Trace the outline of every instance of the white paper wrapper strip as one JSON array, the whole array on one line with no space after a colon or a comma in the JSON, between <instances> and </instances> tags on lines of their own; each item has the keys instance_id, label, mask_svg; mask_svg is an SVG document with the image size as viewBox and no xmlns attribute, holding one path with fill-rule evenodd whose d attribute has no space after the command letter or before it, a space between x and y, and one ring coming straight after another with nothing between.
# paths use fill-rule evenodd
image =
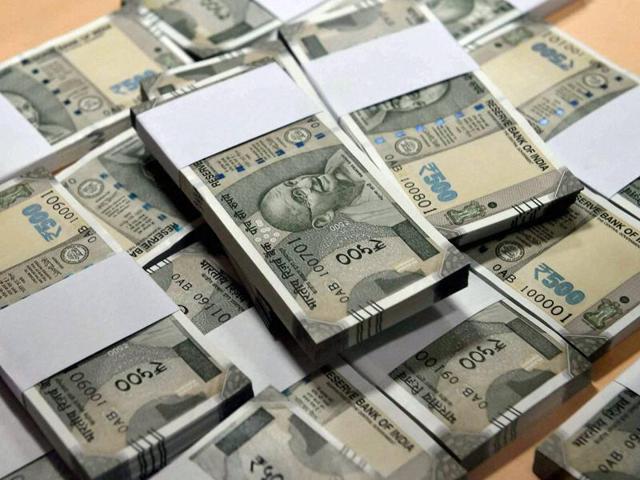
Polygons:
<instances>
[{"instance_id":1,"label":"white paper wrapper strip","mask_svg":"<svg viewBox=\"0 0 640 480\"><path fill-rule=\"evenodd\" d=\"M3 149L3 157L0 163L0 183L8 179L33 164L39 159L51 153L52 148L45 139L31 123L20 114L4 96L0 93L0 143Z\"/></svg>"},{"instance_id":2,"label":"white paper wrapper strip","mask_svg":"<svg viewBox=\"0 0 640 480\"><path fill-rule=\"evenodd\" d=\"M616 380L616 382L631 390L640 395L640 359L631 366L620 375Z\"/></svg>"},{"instance_id":3,"label":"white paper wrapper strip","mask_svg":"<svg viewBox=\"0 0 640 480\"><path fill-rule=\"evenodd\" d=\"M422 24L351 47L311 61L305 67L313 82L325 100L338 118L361 109L416 90L478 69L478 65L458 44L440 22L435 21Z\"/></svg>"},{"instance_id":4,"label":"white paper wrapper strip","mask_svg":"<svg viewBox=\"0 0 640 480\"><path fill-rule=\"evenodd\" d=\"M3 378L19 399L25 390L97 352L176 312L178 308L163 291L135 262L128 254L123 252L114 255L10 306L0 312L0 323L3 333L0 339L0 367Z\"/></svg>"},{"instance_id":5,"label":"white paper wrapper strip","mask_svg":"<svg viewBox=\"0 0 640 480\"><path fill-rule=\"evenodd\" d=\"M510 3L519 10L524 13L532 13L541 16L546 16L555 10L560 8L572 0L509 0Z\"/></svg>"},{"instance_id":6,"label":"white paper wrapper strip","mask_svg":"<svg viewBox=\"0 0 640 480\"><path fill-rule=\"evenodd\" d=\"M287 22L308 12L321 5L326 0L260 0L257 2L283 22Z\"/></svg>"},{"instance_id":7,"label":"white paper wrapper strip","mask_svg":"<svg viewBox=\"0 0 640 480\"><path fill-rule=\"evenodd\" d=\"M136 128L147 145L155 144L154 154L176 181L178 171L198 161L311 115L319 112L319 108L277 64L273 63L196 91L140 114L136 119Z\"/></svg>"},{"instance_id":8,"label":"white paper wrapper strip","mask_svg":"<svg viewBox=\"0 0 640 480\"><path fill-rule=\"evenodd\" d=\"M640 130L640 87L635 87L587 115L549 141L549 145L557 155L558 159L568 167L584 182L606 197L610 197L620 191L628 184L630 179L640 177L640 163L638 156L640 145L638 134Z\"/></svg>"}]
</instances>

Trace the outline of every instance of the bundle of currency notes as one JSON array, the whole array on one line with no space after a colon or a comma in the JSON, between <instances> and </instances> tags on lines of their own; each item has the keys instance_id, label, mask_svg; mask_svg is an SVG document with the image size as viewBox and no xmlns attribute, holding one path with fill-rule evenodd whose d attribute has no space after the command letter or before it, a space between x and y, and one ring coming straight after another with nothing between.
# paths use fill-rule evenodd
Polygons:
<instances>
[{"instance_id":1,"label":"bundle of currency notes","mask_svg":"<svg viewBox=\"0 0 640 480\"><path fill-rule=\"evenodd\" d=\"M410 220L410 206L383 187L388 181L339 129L329 114L321 112L182 169L179 173L181 187L199 209L238 266L239 274L252 280L246 283L258 308L275 323L282 323L311 357L330 354L360 342L464 286L466 272L465 259L426 222ZM158 148L154 140L149 138L149 148ZM143 129L139 119L135 122L136 128Z\"/></svg>"},{"instance_id":2,"label":"bundle of currency notes","mask_svg":"<svg viewBox=\"0 0 640 480\"><path fill-rule=\"evenodd\" d=\"M583 186L566 168L556 168L557 164L542 141L482 72L468 73L367 107L340 118L340 123L378 166L392 172L399 187L425 218L447 238L459 246L534 220L549 210L571 201ZM411 1L380 2L373 6L349 7L288 28L284 33L293 52L303 65L313 60L413 25L428 21L428 16ZM342 23L355 24L361 27L349 29L348 35L339 31ZM396 19L390 26L388 17ZM372 18L377 21L363 22Z\"/></svg>"},{"instance_id":3,"label":"bundle of currency notes","mask_svg":"<svg viewBox=\"0 0 640 480\"><path fill-rule=\"evenodd\" d=\"M533 312L590 359L595 359L604 353L614 344L623 339L640 325L640 222L599 196L585 189L566 212L524 229L517 230L469 249L465 252L477 262L476 271L505 293Z\"/></svg>"},{"instance_id":4,"label":"bundle of currency notes","mask_svg":"<svg viewBox=\"0 0 640 480\"><path fill-rule=\"evenodd\" d=\"M602 390L556 430L536 449L534 471L542 480L561 478L580 480L585 479L634 479L640 477L640 457L637 450L640 444L640 364L637 362L618 378Z\"/></svg>"},{"instance_id":5,"label":"bundle of currency notes","mask_svg":"<svg viewBox=\"0 0 640 480\"><path fill-rule=\"evenodd\" d=\"M590 364L581 354L554 332L475 275L470 275L468 287L417 316L417 322L408 322L387 337L383 336L344 354L349 363L366 378L379 388L445 446L465 468L473 468L523 433L533 423L589 383Z\"/></svg>"},{"instance_id":6,"label":"bundle of currency notes","mask_svg":"<svg viewBox=\"0 0 640 480\"><path fill-rule=\"evenodd\" d=\"M97 146L128 128L128 111L139 99L139 85L142 79L160 73L165 69L192 62L166 35L154 35L129 14L119 11L99 19L83 27L8 60L0 64L0 92L53 148L49 168L57 168L75 161Z\"/></svg>"},{"instance_id":7,"label":"bundle of currency notes","mask_svg":"<svg viewBox=\"0 0 640 480\"><path fill-rule=\"evenodd\" d=\"M189 478L195 480L237 480L253 478L328 480L338 478L348 480L383 479L370 464L292 402L270 386L239 409L178 459L158 474L157 479Z\"/></svg>"},{"instance_id":8,"label":"bundle of currency notes","mask_svg":"<svg viewBox=\"0 0 640 480\"><path fill-rule=\"evenodd\" d=\"M448 480L465 478L465 470L416 424L378 390L348 365L335 363L322 368L283 392L286 397L301 408L323 427L371 465L383 479Z\"/></svg>"},{"instance_id":9,"label":"bundle of currency notes","mask_svg":"<svg viewBox=\"0 0 640 480\"><path fill-rule=\"evenodd\" d=\"M607 60L564 32L540 20L526 17L493 32L468 46L471 54L481 66L483 71L491 78L542 138L547 141L551 140L597 110L640 85L638 77ZM640 180L635 180L610 199L640 219ZM616 142L615 138L606 140Z\"/></svg>"},{"instance_id":10,"label":"bundle of currency notes","mask_svg":"<svg viewBox=\"0 0 640 480\"><path fill-rule=\"evenodd\" d=\"M139 264L144 265L168 250L192 230L199 220L199 215L183 194L175 189L170 178L158 163L147 152L134 130L130 129L117 136L58 174L56 178L65 186L78 202L90 211L100 223Z\"/></svg>"}]
</instances>

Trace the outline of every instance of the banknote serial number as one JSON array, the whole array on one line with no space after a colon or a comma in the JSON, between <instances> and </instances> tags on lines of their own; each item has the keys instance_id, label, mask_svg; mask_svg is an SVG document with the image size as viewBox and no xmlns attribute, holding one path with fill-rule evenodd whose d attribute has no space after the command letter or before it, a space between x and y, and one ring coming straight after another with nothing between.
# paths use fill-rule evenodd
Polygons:
<instances>
[{"instance_id":1,"label":"banknote serial number","mask_svg":"<svg viewBox=\"0 0 640 480\"><path fill-rule=\"evenodd\" d=\"M567 71L573 68L574 64L573 60L567 58L567 56L561 53L554 48L549 46L543 42L538 42L531 47L533 51L539 53L542 57L546 59L561 69Z\"/></svg>"},{"instance_id":2,"label":"banknote serial number","mask_svg":"<svg viewBox=\"0 0 640 480\"><path fill-rule=\"evenodd\" d=\"M249 467L250 473L258 475L259 480L285 480L283 474L275 471L275 467L268 462L264 457L258 455L250 461Z\"/></svg>"},{"instance_id":3,"label":"banknote serial number","mask_svg":"<svg viewBox=\"0 0 640 480\"><path fill-rule=\"evenodd\" d=\"M437 208L431 206L433 205L432 201L428 199L426 194L423 193L421 188L413 181L407 177L400 180L401 184L405 190L408 195L413 201L422 211L423 215L427 215L436 211L437 211Z\"/></svg>"}]
</instances>

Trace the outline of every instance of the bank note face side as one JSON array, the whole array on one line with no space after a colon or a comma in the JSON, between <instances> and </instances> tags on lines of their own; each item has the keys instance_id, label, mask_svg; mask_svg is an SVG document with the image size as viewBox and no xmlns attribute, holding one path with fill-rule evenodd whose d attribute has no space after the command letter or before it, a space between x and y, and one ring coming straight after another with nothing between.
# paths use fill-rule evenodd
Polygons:
<instances>
[{"instance_id":1,"label":"bank note face side","mask_svg":"<svg viewBox=\"0 0 640 480\"><path fill-rule=\"evenodd\" d=\"M216 252L208 245L197 242L148 269L152 278L169 296L179 307L184 314L199 330L204 335L223 325L252 306L248 295L238 280L234 271L225 255L220 250Z\"/></svg>"},{"instance_id":2,"label":"bank note face side","mask_svg":"<svg viewBox=\"0 0 640 480\"><path fill-rule=\"evenodd\" d=\"M510 38L519 40L517 45L507 47L504 52L485 61L482 68L497 84L544 140L551 139L587 115L638 85L638 79L621 69L569 36L552 27L534 29L525 26L508 33L491 45L509 45ZM483 53L477 52L478 57L482 57Z\"/></svg>"},{"instance_id":3,"label":"bank note face side","mask_svg":"<svg viewBox=\"0 0 640 480\"><path fill-rule=\"evenodd\" d=\"M79 131L132 106L139 100L138 86L143 77L162 72L164 68L155 57L148 55L127 32L118 27L118 21L110 17L104 17L82 28L13 59L4 64L0 72L0 91L51 145L57 144ZM152 51L164 48L157 39L150 35L144 40L153 44L146 47ZM102 58L101 64L96 64L95 58Z\"/></svg>"},{"instance_id":4,"label":"bank note face side","mask_svg":"<svg viewBox=\"0 0 640 480\"><path fill-rule=\"evenodd\" d=\"M425 422L426 429L435 424L435 429L445 429L437 434L459 459L464 459L493 439L493 426L515 424L523 412L517 409L518 404L567 369L568 361L567 345L547 335L530 320L503 302L497 302L474 315L413 355L389 373L390 377L426 411L430 412L433 420Z\"/></svg>"},{"instance_id":5,"label":"bank note face side","mask_svg":"<svg viewBox=\"0 0 640 480\"><path fill-rule=\"evenodd\" d=\"M616 334L632 324L638 317L638 286L640 266L640 243L637 238L640 228L637 221L595 194L585 192L579 195L576 201L564 214L518 232L514 232L474 248L466 253L497 277L511 294L528 305L550 325L559 329L581 351L589 356L597 354Z\"/></svg>"},{"instance_id":6,"label":"bank note face side","mask_svg":"<svg viewBox=\"0 0 640 480\"><path fill-rule=\"evenodd\" d=\"M91 153L58 175L63 184L80 203L94 214L108 231L129 254L138 259L151 252L156 253L168 248L193 229L193 223L199 215L181 192L177 192L171 180L159 164L147 152L142 142L133 130L129 130Z\"/></svg>"},{"instance_id":7,"label":"bank note face side","mask_svg":"<svg viewBox=\"0 0 640 480\"><path fill-rule=\"evenodd\" d=\"M330 12L313 16L311 20L284 27L282 33L297 59L303 64L335 52L349 48L386 35L398 32L410 27L424 23L434 19L428 10L419 2L412 0L380 1L352 5Z\"/></svg>"},{"instance_id":8,"label":"bank note face side","mask_svg":"<svg viewBox=\"0 0 640 480\"><path fill-rule=\"evenodd\" d=\"M215 8L186 0L171 1L167 0L145 0L141 13L148 22L152 21L158 25L179 44L199 57L204 58L235 49L270 32L278 26L280 22L258 3L252 0L224 0L216 4Z\"/></svg>"},{"instance_id":9,"label":"bank note face side","mask_svg":"<svg viewBox=\"0 0 640 480\"><path fill-rule=\"evenodd\" d=\"M494 88L487 77L478 72L460 76L355 112L345 119L345 125L379 166L390 170L404 193L429 221L448 237L454 237L474 223L480 223L492 216L512 211L519 216L517 206L534 198L550 200L572 188L569 181L553 164L546 148L537 136L510 105L497 100ZM500 181L496 183L497 175L491 172L500 172ZM543 204L538 199L533 208Z\"/></svg>"},{"instance_id":10,"label":"bank note face side","mask_svg":"<svg viewBox=\"0 0 640 480\"><path fill-rule=\"evenodd\" d=\"M33 176L29 177L19 177L0 186L0 225L12 234L3 236L0 260L0 307L4 307L62 280L70 274L78 272L118 251L118 247L95 223L54 178Z\"/></svg>"},{"instance_id":11,"label":"bank note face side","mask_svg":"<svg viewBox=\"0 0 640 480\"><path fill-rule=\"evenodd\" d=\"M617 204L638 219L640 219L640 177L632 182L612 198L612 201Z\"/></svg>"},{"instance_id":12,"label":"bank note face side","mask_svg":"<svg viewBox=\"0 0 640 480\"><path fill-rule=\"evenodd\" d=\"M228 478L246 478L251 475L272 475L279 478L308 478L314 480L341 478L352 480L379 478L372 470L351 451L273 389L269 388L239 409L218 428L189 455L190 461L214 478L223 470Z\"/></svg>"},{"instance_id":13,"label":"bank note face side","mask_svg":"<svg viewBox=\"0 0 640 480\"><path fill-rule=\"evenodd\" d=\"M393 479L408 478L432 479L439 478L456 478L464 474L460 467L434 444L428 444L426 449L398 424L394 417L376 401L377 390L362 379L350 368L335 368L327 366L286 390L284 394L345 444L370 463L383 478ZM359 380L358 385L354 385L353 380L354 375Z\"/></svg>"},{"instance_id":14,"label":"bank note face side","mask_svg":"<svg viewBox=\"0 0 640 480\"><path fill-rule=\"evenodd\" d=\"M521 15L519 11L507 0L473 0L458 2L453 2L445 0L426 0L426 5L456 39L463 45L467 44Z\"/></svg>"},{"instance_id":15,"label":"bank note face side","mask_svg":"<svg viewBox=\"0 0 640 480\"><path fill-rule=\"evenodd\" d=\"M536 470L543 472L563 470L576 478L601 478L609 476L624 478L634 478L640 471L640 459L634 450L640 441L638 430L640 423L640 396L635 392L613 382L582 408L538 447L536 454Z\"/></svg>"},{"instance_id":16,"label":"bank note face side","mask_svg":"<svg viewBox=\"0 0 640 480\"><path fill-rule=\"evenodd\" d=\"M304 328L312 337L327 338L360 321L383 309L379 305L386 297L403 292L406 287L445 276L456 269L439 268L446 256L444 243L427 237L374 179L374 174L364 169L349 147L327 126L331 119L313 116L195 164L182 171L208 204L235 223L233 230L246 251L259 255L282 298L296 298L289 308L305 323ZM359 320L347 317L364 308L371 312Z\"/></svg>"},{"instance_id":17,"label":"bank note face side","mask_svg":"<svg viewBox=\"0 0 640 480\"><path fill-rule=\"evenodd\" d=\"M178 317L171 316L27 390L24 395L30 412L45 425L74 457L74 463L80 465L83 473L92 477L124 471L148 474L166 464L167 458L178 453L174 447L177 435L184 442L195 441L204 431L198 431L200 425L214 426L221 418L219 408L225 399L249 388L249 380L226 360L220 361L205 353L180 327ZM160 452L160 460L148 461Z\"/></svg>"}]
</instances>

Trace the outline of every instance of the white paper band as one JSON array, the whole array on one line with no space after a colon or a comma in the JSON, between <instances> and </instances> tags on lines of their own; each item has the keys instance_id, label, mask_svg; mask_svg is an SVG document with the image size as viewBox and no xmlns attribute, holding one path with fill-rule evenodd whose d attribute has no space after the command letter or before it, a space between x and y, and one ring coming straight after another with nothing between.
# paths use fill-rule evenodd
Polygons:
<instances>
[{"instance_id":1,"label":"white paper band","mask_svg":"<svg viewBox=\"0 0 640 480\"><path fill-rule=\"evenodd\" d=\"M312 10L322 4L326 0L257 0L262 6L283 22L288 22Z\"/></svg>"},{"instance_id":2,"label":"white paper band","mask_svg":"<svg viewBox=\"0 0 640 480\"><path fill-rule=\"evenodd\" d=\"M636 393L640 395L640 361L636 361L634 364L625 370L621 376L616 379L616 382L631 390Z\"/></svg>"},{"instance_id":3,"label":"white paper band","mask_svg":"<svg viewBox=\"0 0 640 480\"><path fill-rule=\"evenodd\" d=\"M510 3L521 12L526 13L531 12L541 16L545 16L555 10L567 4L571 0L509 0Z\"/></svg>"},{"instance_id":4,"label":"white paper band","mask_svg":"<svg viewBox=\"0 0 640 480\"><path fill-rule=\"evenodd\" d=\"M0 163L0 183L11 178L41 158L52 152L52 148L45 139L31 123L20 114L4 95L0 94L0 144L3 150L3 159Z\"/></svg>"},{"instance_id":5,"label":"white paper band","mask_svg":"<svg viewBox=\"0 0 640 480\"><path fill-rule=\"evenodd\" d=\"M165 293L125 252L112 256L41 291L0 311L0 324L2 331L0 338L0 368L4 379L18 398L27 389L87 357L176 312L178 308Z\"/></svg>"},{"instance_id":6,"label":"white paper band","mask_svg":"<svg viewBox=\"0 0 640 480\"><path fill-rule=\"evenodd\" d=\"M319 108L275 62L201 89L166 103L139 115L136 121L136 128L142 138L165 168L176 180L178 171L195 162L243 143L318 112Z\"/></svg>"},{"instance_id":7,"label":"white paper band","mask_svg":"<svg viewBox=\"0 0 640 480\"><path fill-rule=\"evenodd\" d=\"M558 160L571 169L576 176L603 195L609 197L620 191L633 179L640 177L640 162L638 156L640 145L638 138L640 130L640 87L635 87L587 115L549 141L549 145L558 156Z\"/></svg>"},{"instance_id":8,"label":"white paper band","mask_svg":"<svg viewBox=\"0 0 640 480\"><path fill-rule=\"evenodd\" d=\"M458 44L440 22L435 21L416 26L366 42L362 44L330 54L312 61L305 67L316 87L338 118L358 110L477 69L478 65Z\"/></svg>"}]
</instances>

